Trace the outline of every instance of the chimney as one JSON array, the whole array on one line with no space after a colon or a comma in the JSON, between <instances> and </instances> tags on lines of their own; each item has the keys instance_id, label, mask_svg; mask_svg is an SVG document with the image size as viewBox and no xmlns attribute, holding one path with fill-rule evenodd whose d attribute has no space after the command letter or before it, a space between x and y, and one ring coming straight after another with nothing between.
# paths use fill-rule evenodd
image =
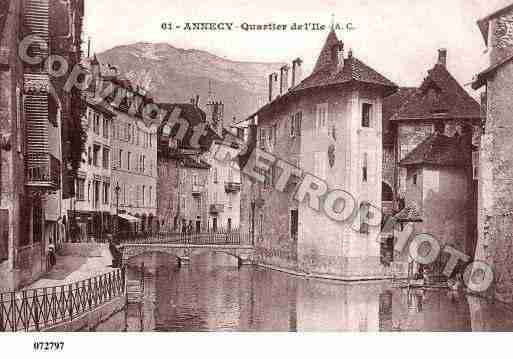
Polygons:
<instances>
[{"instance_id":1,"label":"chimney","mask_svg":"<svg viewBox=\"0 0 513 359\"><path fill-rule=\"evenodd\" d=\"M296 58L293 62L292 65L292 82L291 86L293 87L299 84L302 80L302 61L300 58Z\"/></svg>"},{"instance_id":2,"label":"chimney","mask_svg":"<svg viewBox=\"0 0 513 359\"><path fill-rule=\"evenodd\" d=\"M344 45L342 41L339 41L338 43L332 46L331 51L331 60L334 71L338 71L344 67Z\"/></svg>"},{"instance_id":3,"label":"chimney","mask_svg":"<svg viewBox=\"0 0 513 359\"><path fill-rule=\"evenodd\" d=\"M286 93L288 91L289 87L289 67L290 66L286 65L280 68L280 93L281 95Z\"/></svg>"},{"instance_id":4,"label":"chimney","mask_svg":"<svg viewBox=\"0 0 513 359\"><path fill-rule=\"evenodd\" d=\"M438 50L438 64L442 65L442 66L446 67L447 63L447 49L443 48L442 48Z\"/></svg>"},{"instance_id":5,"label":"chimney","mask_svg":"<svg viewBox=\"0 0 513 359\"><path fill-rule=\"evenodd\" d=\"M272 102L278 95L278 75L277 73L273 73L269 75L269 102Z\"/></svg>"}]
</instances>

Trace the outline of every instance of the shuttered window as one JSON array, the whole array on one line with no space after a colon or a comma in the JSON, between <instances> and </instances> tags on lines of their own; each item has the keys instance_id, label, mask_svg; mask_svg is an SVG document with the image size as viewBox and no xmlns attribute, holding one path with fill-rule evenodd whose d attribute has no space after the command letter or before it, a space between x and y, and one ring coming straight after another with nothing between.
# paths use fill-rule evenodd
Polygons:
<instances>
[{"instance_id":1,"label":"shuttered window","mask_svg":"<svg viewBox=\"0 0 513 359\"><path fill-rule=\"evenodd\" d=\"M7 209L0 209L0 262L8 259L9 255L8 251L9 247L9 213Z\"/></svg>"}]
</instances>

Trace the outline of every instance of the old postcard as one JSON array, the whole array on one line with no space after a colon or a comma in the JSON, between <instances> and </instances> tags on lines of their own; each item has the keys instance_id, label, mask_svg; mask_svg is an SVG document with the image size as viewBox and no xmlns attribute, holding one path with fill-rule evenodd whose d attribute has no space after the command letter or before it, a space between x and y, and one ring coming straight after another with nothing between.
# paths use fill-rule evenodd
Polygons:
<instances>
[{"instance_id":1,"label":"old postcard","mask_svg":"<svg viewBox=\"0 0 513 359\"><path fill-rule=\"evenodd\" d=\"M454 332L513 331L513 10L513 2L505 0L385 1L352 0L309 2L291 0L250 2L242 0L192 1L0 0L0 329L6 342L21 332L58 334L59 340L33 341L33 352L65 352L67 332L222 332Z\"/></svg>"}]
</instances>

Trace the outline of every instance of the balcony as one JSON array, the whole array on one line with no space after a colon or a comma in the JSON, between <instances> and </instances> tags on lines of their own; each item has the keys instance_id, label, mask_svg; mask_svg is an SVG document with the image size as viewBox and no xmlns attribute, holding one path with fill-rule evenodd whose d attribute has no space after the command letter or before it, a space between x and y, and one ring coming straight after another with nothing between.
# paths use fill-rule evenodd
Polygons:
<instances>
[{"instance_id":1,"label":"balcony","mask_svg":"<svg viewBox=\"0 0 513 359\"><path fill-rule=\"evenodd\" d=\"M59 190L61 186L61 164L59 160L50 154L46 153L36 153L28 155L27 162L26 185L36 189Z\"/></svg>"},{"instance_id":2,"label":"balcony","mask_svg":"<svg viewBox=\"0 0 513 359\"><path fill-rule=\"evenodd\" d=\"M217 203L219 204L211 204L210 207L210 213L212 214L216 214L224 212L224 206L225 205Z\"/></svg>"},{"instance_id":3,"label":"balcony","mask_svg":"<svg viewBox=\"0 0 513 359\"><path fill-rule=\"evenodd\" d=\"M241 189L241 183L235 182L225 182L225 189L226 193L235 193L240 191Z\"/></svg>"}]
</instances>

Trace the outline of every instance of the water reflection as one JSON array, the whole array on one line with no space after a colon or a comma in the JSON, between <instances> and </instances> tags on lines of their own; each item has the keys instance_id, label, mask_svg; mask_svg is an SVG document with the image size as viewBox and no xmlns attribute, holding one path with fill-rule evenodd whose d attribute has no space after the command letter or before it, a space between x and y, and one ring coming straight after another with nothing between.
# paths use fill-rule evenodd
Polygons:
<instances>
[{"instance_id":1,"label":"water reflection","mask_svg":"<svg viewBox=\"0 0 513 359\"><path fill-rule=\"evenodd\" d=\"M332 331L454 331L513 330L513 315L508 311L479 299L451 293L443 290L404 289L392 288L390 283L368 283L346 284L329 281L307 280L282 273L248 266L238 269L236 260L224 254L209 253L193 258L189 266L177 267L175 259L162 254L147 255L136 259L135 264L145 263L146 273L145 298L140 315L138 306L130 306L123 316L119 314L97 328L102 331L119 331L123 321L129 331ZM140 274L134 269L128 273L134 279Z\"/></svg>"}]
</instances>

